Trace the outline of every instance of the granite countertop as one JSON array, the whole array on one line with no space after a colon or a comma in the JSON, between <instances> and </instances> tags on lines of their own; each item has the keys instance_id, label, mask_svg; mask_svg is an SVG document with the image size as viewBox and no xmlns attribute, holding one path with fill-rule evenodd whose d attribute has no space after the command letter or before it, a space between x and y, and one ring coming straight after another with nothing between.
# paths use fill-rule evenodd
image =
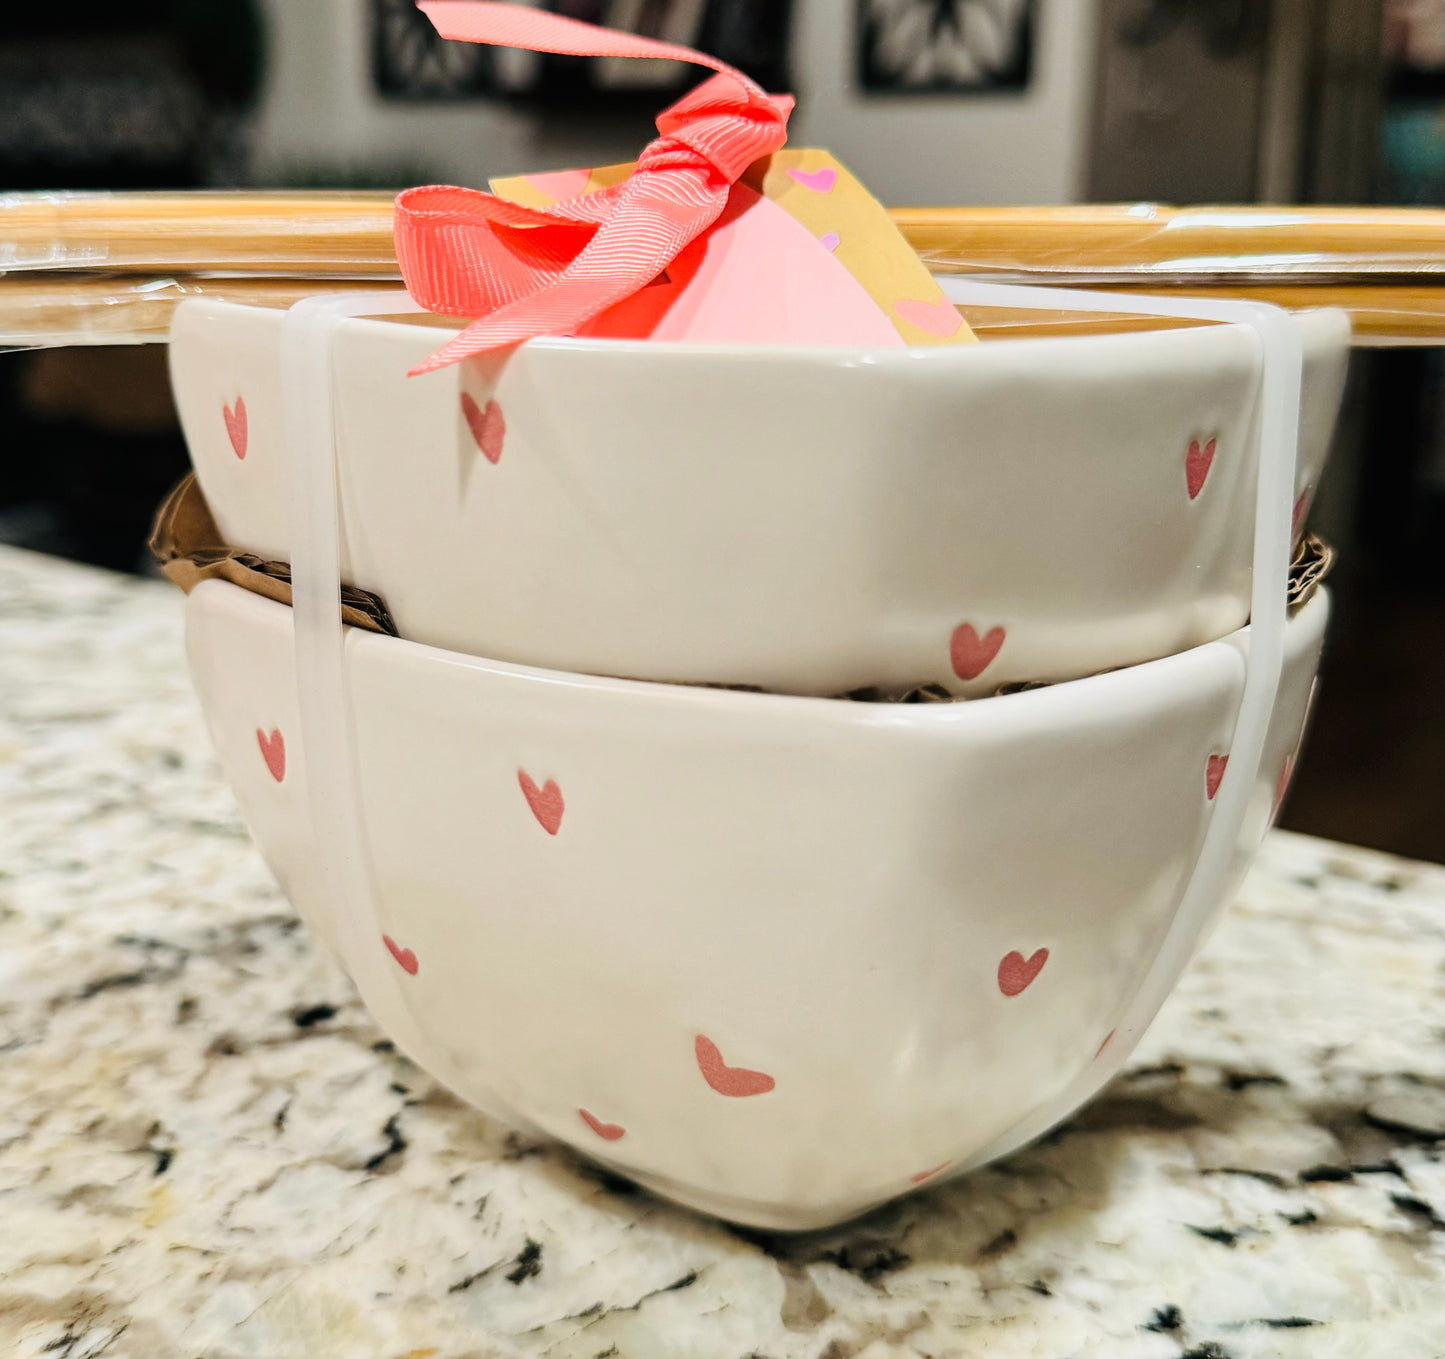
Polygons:
<instances>
[{"instance_id":1,"label":"granite countertop","mask_svg":"<svg viewBox=\"0 0 1445 1359\"><path fill-rule=\"evenodd\" d=\"M678 1209L468 1110L396 1053L360 1009L344 976L292 916L251 845L213 762L181 656L180 597L168 588L0 548L0 1355L54 1359L484 1359L537 1355L555 1359L1180 1359L1441 1359L1445 1354L1445 870L1276 831L1242 893L1124 1073L1097 1101L1039 1146L842 1228L796 1237L742 1232Z\"/></svg>"}]
</instances>

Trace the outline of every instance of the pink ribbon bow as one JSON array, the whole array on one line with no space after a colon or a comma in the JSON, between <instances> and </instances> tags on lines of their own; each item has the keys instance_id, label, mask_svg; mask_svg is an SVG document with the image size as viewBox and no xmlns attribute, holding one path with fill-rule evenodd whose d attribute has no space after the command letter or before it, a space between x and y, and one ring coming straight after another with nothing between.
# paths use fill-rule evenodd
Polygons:
<instances>
[{"instance_id":1,"label":"pink ribbon bow","mask_svg":"<svg viewBox=\"0 0 1445 1359\"><path fill-rule=\"evenodd\" d=\"M783 147L792 96L769 96L742 72L692 49L540 12L482 0L418 0L442 38L582 56L669 58L699 64L718 72L656 117L660 136L644 149L627 181L538 211L468 188L436 185L410 189L397 197L394 223L395 247L405 283L413 299L431 312L479 318L412 371L427 372L477 353L546 334L567 334L653 281L682 249L719 219L732 186L752 162Z\"/></svg>"}]
</instances>

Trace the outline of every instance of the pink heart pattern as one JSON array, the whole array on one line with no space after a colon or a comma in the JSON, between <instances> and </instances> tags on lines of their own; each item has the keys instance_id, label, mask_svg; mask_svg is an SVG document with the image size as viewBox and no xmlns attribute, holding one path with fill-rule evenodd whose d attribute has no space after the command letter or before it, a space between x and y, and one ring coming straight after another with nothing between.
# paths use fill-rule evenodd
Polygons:
<instances>
[{"instance_id":1,"label":"pink heart pattern","mask_svg":"<svg viewBox=\"0 0 1445 1359\"><path fill-rule=\"evenodd\" d=\"M808 171L796 168L789 168L786 172L789 177L806 188L821 194L830 193L836 184L837 177L836 170L832 167L824 167L814 171Z\"/></svg>"},{"instance_id":2,"label":"pink heart pattern","mask_svg":"<svg viewBox=\"0 0 1445 1359\"><path fill-rule=\"evenodd\" d=\"M506 431L505 419L500 406L495 400L489 400L484 407L479 407L470 394L463 392L460 399L462 412L477 446L491 464L496 465L501 457Z\"/></svg>"},{"instance_id":3,"label":"pink heart pattern","mask_svg":"<svg viewBox=\"0 0 1445 1359\"><path fill-rule=\"evenodd\" d=\"M264 761L274 780L279 784L284 780L286 771L286 753L284 737L279 729L274 729L268 734L258 727L255 734Z\"/></svg>"},{"instance_id":4,"label":"pink heart pattern","mask_svg":"<svg viewBox=\"0 0 1445 1359\"><path fill-rule=\"evenodd\" d=\"M383 934L382 938L384 944L398 965L409 975L413 976L417 975L419 968L419 962L417 956L413 950L400 946L388 935Z\"/></svg>"},{"instance_id":5,"label":"pink heart pattern","mask_svg":"<svg viewBox=\"0 0 1445 1359\"><path fill-rule=\"evenodd\" d=\"M1005 629L1001 626L992 627L981 639L972 623L965 623L958 626L952 634L950 645L950 660L955 673L963 681L971 681L981 675L995 659L1006 639Z\"/></svg>"},{"instance_id":6,"label":"pink heart pattern","mask_svg":"<svg viewBox=\"0 0 1445 1359\"><path fill-rule=\"evenodd\" d=\"M1216 439L1211 438L1202 447L1197 440L1191 440L1188 446L1185 462L1186 482L1189 499L1194 500L1200 494L1210 470L1216 451Z\"/></svg>"},{"instance_id":7,"label":"pink heart pattern","mask_svg":"<svg viewBox=\"0 0 1445 1359\"><path fill-rule=\"evenodd\" d=\"M223 416L230 443L238 460L244 460L248 450L248 419L244 399L238 394L234 408L223 403Z\"/></svg>"},{"instance_id":8,"label":"pink heart pattern","mask_svg":"<svg viewBox=\"0 0 1445 1359\"><path fill-rule=\"evenodd\" d=\"M519 769L518 780L528 804L537 820L550 835L554 836L558 834L565 809L565 804L561 790L555 780L549 779L540 788L527 772Z\"/></svg>"},{"instance_id":9,"label":"pink heart pattern","mask_svg":"<svg viewBox=\"0 0 1445 1359\"><path fill-rule=\"evenodd\" d=\"M1206 788L1207 798L1212 801L1215 797L1225 773L1228 762L1228 755L1211 754L1208 759L1206 769Z\"/></svg>"},{"instance_id":10,"label":"pink heart pattern","mask_svg":"<svg viewBox=\"0 0 1445 1359\"><path fill-rule=\"evenodd\" d=\"M716 1045L704 1035L698 1035L695 1040L695 1054L698 1066L707 1084L717 1093L732 1098L741 1098L764 1094L774 1089L775 1081L772 1076L762 1072L727 1065Z\"/></svg>"},{"instance_id":11,"label":"pink heart pattern","mask_svg":"<svg viewBox=\"0 0 1445 1359\"><path fill-rule=\"evenodd\" d=\"M1292 510L1291 531L1292 537L1297 537L1307 514L1310 502L1311 488L1307 486L1300 494L1295 503Z\"/></svg>"},{"instance_id":12,"label":"pink heart pattern","mask_svg":"<svg viewBox=\"0 0 1445 1359\"><path fill-rule=\"evenodd\" d=\"M1017 996L1030 986L1040 973L1049 957L1049 949L1040 948L1026 960L1018 950L1010 951L999 963L997 976L998 986L1003 995L1007 997Z\"/></svg>"},{"instance_id":13,"label":"pink heart pattern","mask_svg":"<svg viewBox=\"0 0 1445 1359\"><path fill-rule=\"evenodd\" d=\"M930 302L905 298L894 302L894 310L901 319L918 329L941 338L946 338L956 334L962 325L962 315L951 301L945 298Z\"/></svg>"},{"instance_id":14,"label":"pink heart pattern","mask_svg":"<svg viewBox=\"0 0 1445 1359\"><path fill-rule=\"evenodd\" d=\"M746 1098L774 1091L776 1079L768 1073L727 1064L715 1042L700 1033L695 1038L695 1057L700 1072L712 1091L729 1098ZM955 671L964 679L974 678L993 660L1004 642L1004 628L995 626L981 639L972 624L962 624L955 632L951 648ZM559 785L550 778L540 787L524 769L518 769L518 782L533 814L551 836L558 833L566 806ZM1017 997L1036 980L1049 958L1049 950L1042 946L1027 958L1015 949L999 960L997 982L1003 996ZM276 782L285 777L285 741L279 728L268 733L257 727L256 736L264 761ZM593 1133L605 1141L616 1141L627 1135L623 1125L606 1122L582 1107L577 1114ZM410 977L419 974L419 960L414 950L401 946L390 935L382 935L383 943L395 961ZM1207 794L1213 799L1229 757L1210 755L1206 775ZM948 1167L949 1161L910 1176L910 1184L920 1185ZM1292 757L1281 772L1277 796L1282 795L1294 762ZM1098 1047L1101 1054L1113 1036L1112 1030Z\"/></svg>"},{"instance_id":15,"label":"pink heart pattern","mask_svg":"<svg viewBox=\"0 0 1445 1359\"><path fill-rule=\"evenodd\" d=\"M1275 788L1271 814L1272 818L1277 816L1290 787L1296 764L1296 754L1291 754L1286 759L1277 779Z\"/></svg>"},{"instance_id":16,"label":"pink heart pattern","mask_svg":"<svg viewBox=\"0 0 1445 1359\"><path fill-rule=\"evenodd\" d=\"M830 253L836 251L841 239L839 233L831 231L819 237L819 241Z\"/></svg>"},{"instance_id":17,"label":"pink heart pattern","mask_svg":"<svg viewBox=\"0 0 1445 1359\"><path fill-rule=\"evenodd\" d=\"M582 1120L597 1136L607 1141L617 1141L625 1135L626 1129L621 1125L604 1122L584 1108L579 1108L578 1113Z\"/></svg>"},{"instance_id":18,"label":"pink heart pattern","mask_svg":"<svg viewBox=\"0 0 1445 1359\"><path fill-rule=\"evenodd\" d=\"M914 1174L910 1178L910 1184L919 1185L932 1178L948 1167L952 1161L946 1161L934 1167Z\"/></svg>"}]
</instances>

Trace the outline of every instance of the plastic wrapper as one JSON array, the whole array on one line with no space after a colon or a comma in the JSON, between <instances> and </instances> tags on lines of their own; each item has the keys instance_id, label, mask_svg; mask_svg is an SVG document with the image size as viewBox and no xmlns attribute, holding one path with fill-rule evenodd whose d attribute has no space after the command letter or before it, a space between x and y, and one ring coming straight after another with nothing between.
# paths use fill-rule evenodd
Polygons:
<instances>
[{"instance_id":1,"label":"plastic wrapper","mask_svg":"<svg viewBox=\"0 0 1445 1359\"><path fill-rule=\"evenodd\" d=\"M1078 285L1230 283L1342 285L1350 282L1445 284L1445 212L1414 208L1223 206L1176 208L1155 204L1036 207L894 209L893 219L930 268L942 272L980 272L1013 276L1012 281Z\"/></svg>"},{"instance_id":2,"label":"plastic wrapper","mask_svg":"<svg viewBox=\"0 0 1445 1359\"><path fill-rule=\"evenodd\" d=\"M1350 315L1355 347L1445 346L1445 283L1433 285L1214 285L1198 282L1184 285L1107 285L1108 292L1161 296L1197 296L1261 301L1292 310L1337 306ZM1013 312L1003 308L960 308L976 333L990 339L1106 333L1204 323L1107 313L1057 312L1042 321L1037 312ZM1063 280L1032 278L1033 283L1044 284ZM1082 286L1077 279L1070 286Z\"/></svg>"},{"instance_id":3,"label":"plastic wrapper","mask_svg":"<svg viewBox=\"0 0 1445 1359\"><path fill-rule=\"evenodd\" d=\"M893 209L892 218L932 272L987 274L1000 281L1259 299L1292 308L1337 305L1349 311L1361 344L1445 344L1445 212L1434 209L1348 208L1170 208L1148 204L1117 206ZM235 193L7 194L0 204L0 348L164 341L175 302L193 293L282 308L309 293L400 279L392 245L391 195L384 193ZM1146 328L1179 323L1123 314L1010 312L1000 308L967 308L963 314L975 332L989 339Z\"/></svg>"},{"instance_id":4,"label":"plastic wrapper","mask_svg":"<svg viewBox=\"0 0 1445 1359\"><path fill-rule=\"evenodd\" d=\"M398 276L392 241L392 192L181 191L149 193L19 192L0 194L0 271L76 270L152 274L179 272L251 274L313 278Z\"/></svg>"},{"instance_id":5,"label":"plastic wrapper","mask_svg":"<svg viewBox=\"0 0 1445 1359\"><path fill-rule=\"evenodd\" d=\"M321 289L329 291L376 287L375 281L250 276L212 277L202 275L90 274L79 272L18 273L0 279L0 349L151 343L167 341L173 310L187 296L205 296L243 304L286 308Z\"/></svg>"},{"instance_id":6,"label":"plastic wrapper","mask_svg":"<svg viewBox=\"0 0 1445 1359\"><path fill-rule=\"evenodd\" d=\"M893 220L934 273L988 274L993 281L1182 295L1248 298L1292 309L1337 305L1350 313L1357 345L1445 344L1445 211L1418 208L1221 206L1175 208L1154 204L1023 208L895 208ZM1020 315L1018 322L1029 332L1038 318ZM1009 327L1000 316L987 329L997 333Z\"/></svg>"},{"instance_id":7,"label":"plastic wrapper","mask_svg":"<svg viewBox=\"0 0 1445 1359\"><path fill-rule=\"evenodd\" d=\"M186 296L207 296L243 304L284 308L315 292L372 288L377 280L126 274L32 273L0 278L0 349L166 342L174 307ZM1290 308L1338 306L1350 313L1356 345L1445 345L1445 287L1373 286L1195 287L1114 288L1110 291L1253 298ZM990 340L1113 333L1207 323L1117 313L1016 311L1007 307L960 307L969 326L980 338ZM469 318L452 318L459 327Z\"/></svg>"}]
</instances>

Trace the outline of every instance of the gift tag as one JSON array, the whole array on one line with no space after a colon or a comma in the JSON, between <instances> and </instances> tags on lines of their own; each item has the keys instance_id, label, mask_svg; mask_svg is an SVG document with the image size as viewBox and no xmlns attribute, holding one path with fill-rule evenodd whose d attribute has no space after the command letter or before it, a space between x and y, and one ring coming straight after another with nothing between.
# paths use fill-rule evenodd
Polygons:
<instances>
[{"instance_id":1,"label":"gift tag","mask_svg":"<svg viewBox=\"0 0 1445 1359\"><path fill-rule=\"evenodd\" d=\"M754 163L732 190L719 221L684 249L654 282L579 329L587 336L704 342L781 343L889 347L967 343L976 338L877 200L828 151L786 148ZM490 186L495 195L538 210L624 181L632 171L631 163L596 168L494 179Z\"/></svg>"}]
</instances>

